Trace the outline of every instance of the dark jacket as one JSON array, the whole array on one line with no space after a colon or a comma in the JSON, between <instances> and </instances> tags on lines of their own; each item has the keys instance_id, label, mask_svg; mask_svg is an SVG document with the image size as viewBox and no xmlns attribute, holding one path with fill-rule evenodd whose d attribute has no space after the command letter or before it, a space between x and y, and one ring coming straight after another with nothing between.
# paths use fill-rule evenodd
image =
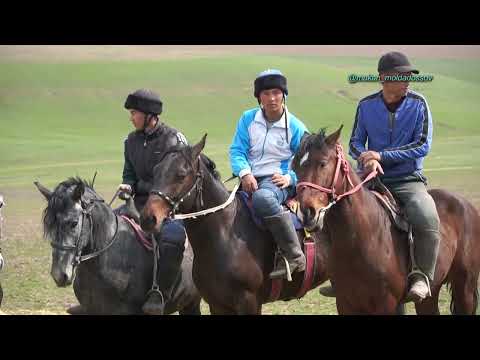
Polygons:
<instances>
[{"instance_id":1,"label":"dark jacket","mask_svg":"<svg viewBox=\"0 0 480 360\"><path fill-rule=\"evenodd\" d=\"M134 131L129 134L124 143L124 154L125 160L123 172L123 183L131 186L134 194L135 204L140 212L147 200L149 192L152 188L153 176L153 168L155 165L155 159L163 158L161 154L177 144L182 144L186 145L186 139L181 133L159 121L153 130L147 133L143 131Z\"/></svg>"}]
</instances>

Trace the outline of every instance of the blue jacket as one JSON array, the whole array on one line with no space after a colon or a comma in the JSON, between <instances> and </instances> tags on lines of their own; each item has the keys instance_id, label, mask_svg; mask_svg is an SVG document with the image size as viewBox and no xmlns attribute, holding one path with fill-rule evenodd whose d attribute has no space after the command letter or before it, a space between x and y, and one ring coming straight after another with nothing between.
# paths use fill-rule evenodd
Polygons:
<instances>
[{"instance_id":1,"label":"blue jacket","mask_svg":"<svg viewBox=\"0 0 480 360\"><path fill-rule=\"evenodd\" d=\"M429 153L432 141L432 117L426 99L418 93L409 90L404 100L398 108L395 113L391 113L387 108L382 98L382 91L376 93L366 97L360 101L358 105L349 146L349 153L355 160L362 152L367 151L365 145L368 140L368 150L379 152L381 157L380 162L385 173L384 177L396 177L413 174L422 170L424 157Z\"/></svg>"},{"instance_id":2,"label":"blue jacket","mask_svg":"<svg viewBox=\"0 0 480 360\"><path fill-rule=\"evenodd\" d=\"M270 176L276 173L284 175L288 174L291 180L290 185L296 186L297 178L295 172L289 168L294 155L298 150L302 138L305 132L308 132L304 124L286 109L288 130L288 144L286 140L285 125L285 115L278 121L274 123L270 129L267 128L266 120L263 115L262 111L258 107L244 112L238 122L236 132L233 138L229 153L232 170L234 175L241 177L247 174L252 173L254 177Z\"/></svg>"}]
</instances>

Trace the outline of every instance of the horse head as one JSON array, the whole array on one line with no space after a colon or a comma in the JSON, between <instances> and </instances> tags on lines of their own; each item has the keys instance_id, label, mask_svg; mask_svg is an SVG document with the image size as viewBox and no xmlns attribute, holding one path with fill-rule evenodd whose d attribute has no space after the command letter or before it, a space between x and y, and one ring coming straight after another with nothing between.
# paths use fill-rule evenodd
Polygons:
<instances>
[{"instance_id":1,"label":"horse head","mask_svg":"<svg viewBox=\"0 0 480 360\"><path fill-rule=\"evenodd\" d=\"M46 199L48 203L43 213L43 219L44 237L51 239L52 251L52 258L51 275L58 287L64 287L71 284L74 276L76 264L78 266L78 259L83 249L87 245L91 233L92 221L91 216L89 215L91 204L90 200L96 198L96 194L83 180L76 178L71 178L59 184L52 192L38 182L34 183L40 192Z\"/></svg>"},{"instance_id":2,"label":"horse head","mask_svg":"<svg viewBox=\"0 0 480 360\"><path fill-rule=\"evenodd\" d=\"M311 231L315 231L323 227L323 217L327 208L333 204L334 198L341 190L343 179L339 173L344 170L340 165L343 153L338 142L343 125L337 131L327 136L324 129L321 129L318 134L313 134L305 136L301 143L300 148L292 162L292 168L296 173L298 178L297 191L297 198L300 203L300 209L303 216L303 221L306 228ZM341 150L342 155L338 155Z\"/></svg>"},{"instance_id":3,"label":"horse head","mask_svg":"<svg viewBox=\"0 0 480 360\"><path fill-rule=\"evenodd\" d=\"M153 168L153 186L148 199L141 213L141 225L143 230L147 232L154 232L159 231L164 219L168 217L172 217L180 208L184 210L193 208L196 199L201 199L201 188L203 179L203 175L200 164L201 160L200 155L205 145L207 135L205 134L199 143L191 147L187 146L176 147L169 150Z\"/></svg>"}]
</instances>

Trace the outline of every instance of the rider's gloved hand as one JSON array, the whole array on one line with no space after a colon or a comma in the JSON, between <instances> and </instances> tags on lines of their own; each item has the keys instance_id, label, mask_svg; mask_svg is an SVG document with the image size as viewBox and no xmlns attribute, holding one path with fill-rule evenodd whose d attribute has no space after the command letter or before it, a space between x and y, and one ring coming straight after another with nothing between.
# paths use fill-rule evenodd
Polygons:
<instances>
[{"instance_id":1,"label":"rider's gloved hand","mask_svg":"<svg viewBox=\"0 0 480 360\"><path fill-rule=\"evenodd\" d=\"M120 190L120 191L131 195L132 193L132 189L131 185L127 184L121 184L118 186L118 190Z\"/></svg>"},{"instance_id":2,"label":"rider's gloved hand","mask_svg":"<svg viewBox=\"0 0 480 360\"><path fill-rule=\"evenodd\" d=\"M127 184L121 184L118 186L118 190L120 190L119 197L120 199L125 201L126 200L132 195L133 191L131 185Z\"/></svg>"}]
</instances>

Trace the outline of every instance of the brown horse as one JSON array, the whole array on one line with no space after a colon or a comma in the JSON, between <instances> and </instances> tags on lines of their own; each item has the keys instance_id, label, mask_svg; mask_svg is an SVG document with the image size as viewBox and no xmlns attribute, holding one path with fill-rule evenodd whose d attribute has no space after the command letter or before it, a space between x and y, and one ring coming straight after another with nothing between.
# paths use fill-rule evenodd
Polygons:
<instances>
[{"instance_id":1,"label":"brown horse","mask_svg":"<svg viewBox=\"0 0 480 360\"><path fill-rule=\"evenodd\" d=\"M249 213L248 209L239 197L235 197L232 202L222 209L204 216L184 220L187 233L194 253L193 272L194 281L201 295L209 305L212 314L261 314L262 304L270 301L270 293L272 282L267 274L273 269L274 251L274 243L270 233L256 226ZM164 219L175 214L176 210L189 213L211 208L225 203L230 194L221 181L214 163L201 152L205 145L206 134L199 143L192 147L171 149L154 168L153 189L141 214L142 229L149 232L158 231ZM326 262L328 245L319 232L311 234L316 244L315 267L311 289L328 280ZM289 300L295 298L302 285L304 273L292 273L293 282L284 282L279 300Z\"/></svg>"},{"instance_id":2,"label":"brown horse","mask_svg":"<svg viewBox=\"0 0 480 360\"><path fill-rule=\"evenodd\" d=\"M337 309L340 314L393 314L406 295L407 279L409 259L407 234L396 229L389 216L373 194L362 186L362 182L346 160L342 149L338 142L342 127L327 137L323 130L304 139L291 165L298 175L297 196L307 229L321 228L324 224L332 243L329 255L329 265L337 296ZM432 296L415 305L417 314L439 314L438 299L440 288L445 283L450 285L452 298L450 309L453 314L475 314L478 301L477 283L480 269L480 218L476 209L464 198L444 190L436 189L429 192L436 204L441 222L441 242L434 279L431 285Z\"/></svg>"}]
</instances>

